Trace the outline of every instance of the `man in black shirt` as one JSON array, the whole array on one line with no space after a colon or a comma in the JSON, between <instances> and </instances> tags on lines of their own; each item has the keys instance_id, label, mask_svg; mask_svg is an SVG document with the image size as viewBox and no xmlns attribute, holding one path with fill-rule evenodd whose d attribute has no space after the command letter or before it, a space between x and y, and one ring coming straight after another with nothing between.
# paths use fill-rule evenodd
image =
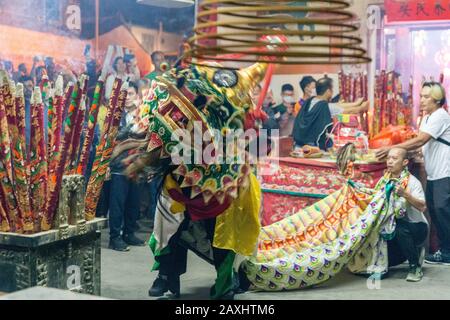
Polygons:
<instances>
[{"instance_id":1,"label":"man in black shirt","mask_svg":"<svg viewBox=\"0 0 450 320\"><path fill-rule=\"evenodd\" d=\"M332 146L332 141L328 137L328 135L331 131L333 124L330 109L328 104L333 95L333 84L331 78L326 77L317 81L316 87L317 95L318 96L309 98L301 109L295 120L293 132L293 135L296 145L301 147L305 145L316 146L325 151Z\"/></svg>"}]
</instances>

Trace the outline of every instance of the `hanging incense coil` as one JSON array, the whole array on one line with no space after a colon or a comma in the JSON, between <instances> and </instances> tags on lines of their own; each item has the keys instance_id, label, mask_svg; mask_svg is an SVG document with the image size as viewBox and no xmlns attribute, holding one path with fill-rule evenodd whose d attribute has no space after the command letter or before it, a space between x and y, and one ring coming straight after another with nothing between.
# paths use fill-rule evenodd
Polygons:
<instances>
[{"instance_id":1,"label":"hanging incense coil","mask_svg":"<svg viewBox=\"0 0 450 320\"><path fill-rule=\"evenodd\" d=\"M218 0L205 0L200 2L197 14L197 22L194 28L195 35L189 39L190 50L185 54L191 58L195 58L193 64L201 64L205 60L247 62L252 62L264 60L279 64L354 64L367 63L372 60L366 56L366 50L360 47L362 40L354 35L358 28L353 21L354 15L350 12L345 10L350 6L347 1L337 0L311 0L307 1L267 0L238 1ZM281 44L272 42L275 37L282 37L288 39ZM308 37L314 41L303 41Z\"/></svg>"}]
</instances>

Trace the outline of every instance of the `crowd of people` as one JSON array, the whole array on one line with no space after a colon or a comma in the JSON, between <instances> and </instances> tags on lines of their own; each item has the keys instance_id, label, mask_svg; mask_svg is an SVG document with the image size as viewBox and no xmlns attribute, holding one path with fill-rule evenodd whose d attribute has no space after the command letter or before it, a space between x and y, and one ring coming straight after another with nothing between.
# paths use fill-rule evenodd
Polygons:
<instances>
[{"instance_id":1,"label":"crowd of people","mask_svg":"<svg viewBox=\"0 0 450 320\"><path fill-rule=\"evenodd\" d=\"M310 76L304 76L299 82L299 86L303 94L297 102L295 98L293 85L289 83L281 85L281 104L276 104L273 94L273 91L269 89L264 99L262 107L263 111L267 114L268 118L263 124L263 128L268 130L269 134L273 130L279 130L279 137L293 137L297 146L309 145L319 147L323 150L327 149L324 144L327 137L331 130L332 118L339 114L357 114L367 111L369 106L368 102L363 100L362 98L353 103L343 101L339 101L339 95L333 97L333 82L331 78L325 77L317 80ZM262 87L259 85L254 88L252 95L254 103L258 102Z\"/></svg>"}]
</instances>

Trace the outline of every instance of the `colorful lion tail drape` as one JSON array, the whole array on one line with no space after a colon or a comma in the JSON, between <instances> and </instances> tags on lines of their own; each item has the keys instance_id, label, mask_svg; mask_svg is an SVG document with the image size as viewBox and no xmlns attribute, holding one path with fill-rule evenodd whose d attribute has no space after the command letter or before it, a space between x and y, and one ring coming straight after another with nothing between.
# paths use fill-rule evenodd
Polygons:
<instances>
[{"instance_id":1,"label":"colorful lion tail drape","mask_svg":"<svg viewBox=\"0 0 450 320\"><path fill-rule=\"evenodd\" d=\"M251 284L251 288L257 290L273 291L298 289L320 284L333 277L346 267L352 272L363 274L384 274L388 268L387 242L392 236L395 229L395 218L402 215L402 205L397 197L392 191L395 180L386 175L372 192L356 186L351 180L340 190L309 207L276 223L262 228L258 241L258 253L246 261L241 265ZM410 174L405 170L399 180L401 184L407 181Z\"/></svg>"}]
</instances>

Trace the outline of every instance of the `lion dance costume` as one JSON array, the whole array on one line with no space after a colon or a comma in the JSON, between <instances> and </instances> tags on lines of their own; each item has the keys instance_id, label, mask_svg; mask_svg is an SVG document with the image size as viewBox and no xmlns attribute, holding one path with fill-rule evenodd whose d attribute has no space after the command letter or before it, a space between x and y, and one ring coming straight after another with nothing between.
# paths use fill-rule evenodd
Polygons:
<instances>
[{"instance_id":1,"label":"lion dance costume","mask_svg":"<svg viewBox=\"0 0 450 320\"><path fill-rule=\"evenodd\" d=\"M255 125L257 118L249 93L252 88L264 78L267 63L257 63L245 69L233 70L212 67L191 65L170 70L153 82L144 102L138 127L142 130L148 130L144 141L125 141L119 148L134 148L139 150L127 160L129 164L127 173L131 176L143 173L147 175L163 175L161 191L158 197L153 234L149 243L156 260L153 270L159 270L159 281L163 278L167 285L167 289L179 295L179 276L186 271L187 247L215 265L218 279L211 290L211 298L231 297L238 281L233 266L236 255L250 256L254 253L261 226L259 219L261 191L252 166L247 162L234 161L208 164L201 162L173 164L170 154L183 142L171 140L173 133L180 129L189 134L193 134L194 122L201 124L202 132L214 130L219 133L201 146L202 151L206 145L226 149L226 144L218 144L230 131L250 129ZM237 154L230 154L235 161Z\"/></svg>"}]
</instances>

